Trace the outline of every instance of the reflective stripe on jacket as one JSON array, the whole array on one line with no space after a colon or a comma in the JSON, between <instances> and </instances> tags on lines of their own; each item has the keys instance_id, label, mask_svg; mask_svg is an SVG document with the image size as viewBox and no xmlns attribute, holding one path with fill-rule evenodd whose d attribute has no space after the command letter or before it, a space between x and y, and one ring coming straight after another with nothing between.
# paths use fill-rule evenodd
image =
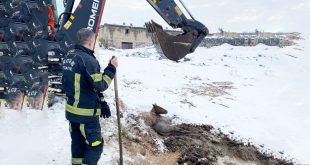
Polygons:
<instances>
[{"instance_id":1,"label":"reflective stripe on jacket","mask_svg":"<svg viewBox=\"0 0 310 165\"><path fill-rule=\"evenodd\" d=\"M63 61L63 76L62 81L63 87L65 91L67 99L66 108L66 115L67 119L74 122L83 123L93 120L92 118L97 117L100 115L99 101L98 97L98 93L105 91L109 86L111 82L114 77L116 70L114 66L110 64L105 68L104 73L100 73L100 66L93 53L94 52L80 45L75 45L72 50L69 51L66 57Z\"/></svg>"}]
</instances>

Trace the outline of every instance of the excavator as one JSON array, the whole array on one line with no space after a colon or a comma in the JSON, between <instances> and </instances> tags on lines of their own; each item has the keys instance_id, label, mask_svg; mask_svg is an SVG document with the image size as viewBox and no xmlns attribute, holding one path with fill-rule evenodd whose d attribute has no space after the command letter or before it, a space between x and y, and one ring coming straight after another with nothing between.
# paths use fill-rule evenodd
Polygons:
<instances>
[{"instance_id":1,"label":"excavator","mask_svg":"<svg viewBox=\"0 0 310 165\"><path fill-rule=\"evenodd\" d=\"M188 54L194 52L199 45L209 32L205 25L195 19L182 0L179 1L191 17L188 19L174 0L146 0L168 24L173 28L180 28L184 33L177 35L172 35L167 33L163 30L162 26L153 21L149 22L145 24L148 32L152 35L152 40L156 47L158 52L173 61L177 61L183 58ZM59 17L59 31L56 33L62 46L68 47L72 43L76 42L76 33L80 28L87 27L93 30L97 35L99 28L106 0L80 0L74 12L73 9L75 0L64 0L65 10Z\"/></svg>"},{"instance_id":2,"label":"excavator","mask_svg":"<svg viewBox=\"0 0 310 165\"><path fill-rule=\"evenodd\" d=\"M8 103L17 109L21 109L25 106L32 107L39 109L43 109L42 98L46 96L47 86L50 93L63 94L61 81L62 73L62 61L71 45L76 43L76 35L78 30L86 27L93 30L97 37L100 24L106 1L107 0L5 0L0 0L0 106ZM149 33L156 48L159 53L166 58L174 61L178 61L194 51L209 33L207 28L200 22L195 19L182 0L178 0L188 14L184 13L174 0L146 0L163 19L174 29L178 28L182 30L179 35L173 35L168 33L157 23L153 20L145 24L147 32ZM65 9L62 13L58 15L57 7L62 1ZM50 25L50 18L53 17L52 25ZM23 104L24 100L28 100L29 103Z\"/></svg>"},{"instance_id":3,"label":"excavator","mask_svg":"<svg viewBox=\"0 0 310 165\"><path fill-rule=\"evenodd\" d=\"M62 93L61 79L61 67L60 62L70 46L76 42L76 35L78 30L86 27L92 29L97 37L102 16L106 1L107 0L79 0L63 0L65 11L59 15L57 22L54 42L49 41L48 52L49 70L50 74L49 79L49 90L55 93ZM173 35L169 34L163 30L162 26L153 21L148 22L145 24L148 32L150 34L155 47L159 54L173 61L177 61L183 58L188 54L194 52L195 50L208 34L209 32L207 28L201 22L197 21L189 11L182 0L179 1L189 14L191 18L187 18L180 8L175 2L174 0L146 0L168 24L173 28L180 28L184 32L177 35Z\"/></svg>"}]
</instances>

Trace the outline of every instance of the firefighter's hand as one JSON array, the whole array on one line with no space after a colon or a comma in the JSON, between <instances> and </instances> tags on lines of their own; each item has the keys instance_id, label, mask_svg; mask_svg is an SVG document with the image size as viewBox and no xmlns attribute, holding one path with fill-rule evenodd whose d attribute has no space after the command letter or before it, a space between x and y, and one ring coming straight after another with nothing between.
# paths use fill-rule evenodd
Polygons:
<instances>
[{"instance_id":1,"label":"firefighter's hand","mask_svg":"<svg viewBox=\"0 0 310 165\"><path fill-rule=\"evenodd\" d=\"M100 117L105 118L109 118L111 116L111 112L109 107L106 101L102 101L104 102L100 102L101 106L101 112Z\"/></svg>"},{"instance_id":2,"label":"firefighter's hand","mask_svg":"<svg viewBox=\"0 0 310 165\"><path fill-rule=\"evenodd\" d=\"M49 24L48 26L48 34L51 34L52 32L52 28Z\"/></svg>"},{"instance_id":3,"label":"firefighter's hand","mask_svg":"<svg viewBox=\"0 0 310 165\"><path fill-rule=\"evenodd\" d=\"M118 61L117 57L113 56L111 60L110 59L110 64L112 64L116 69L118 66Z\"/></svg>"}]
</instances>

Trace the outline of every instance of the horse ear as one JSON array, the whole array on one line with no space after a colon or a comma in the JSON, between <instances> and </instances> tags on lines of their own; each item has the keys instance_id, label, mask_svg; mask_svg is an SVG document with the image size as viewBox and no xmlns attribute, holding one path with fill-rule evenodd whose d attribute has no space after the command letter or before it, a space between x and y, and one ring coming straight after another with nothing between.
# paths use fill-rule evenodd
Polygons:
<instances>
[{"instance_id":1,"label":"horse ear","mask_svg":"<svg viewBox=\"0 0 310 165\"><path fill-rule=\"evenodd\" d=\"M153 107L152 112L153 112L159 115L162 114L166 114L169 112L167 110L155 104L153 104Z\"/></svg>"}]
</instances>

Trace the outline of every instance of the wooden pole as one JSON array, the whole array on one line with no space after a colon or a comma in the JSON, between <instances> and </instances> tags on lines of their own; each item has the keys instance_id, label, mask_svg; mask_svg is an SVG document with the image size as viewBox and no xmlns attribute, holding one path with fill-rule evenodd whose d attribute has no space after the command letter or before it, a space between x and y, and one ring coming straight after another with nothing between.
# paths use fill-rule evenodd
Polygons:
<instances>
[{"instance_id":1,"label":"wooden pole","mask_svg":"<svg viewBox=\"0 0 310 165\"><path fill-rule=\"evenodd\" d=\"M119 165L123 165L123 158L122 141L121 127L120 118L120 113L119 104L118 87L117 74L115 74L114 81L115 98L116 106L117 115L118 129L119 145L119 153L120 157L119 161Z\"/></svg>"}]
</instances>

